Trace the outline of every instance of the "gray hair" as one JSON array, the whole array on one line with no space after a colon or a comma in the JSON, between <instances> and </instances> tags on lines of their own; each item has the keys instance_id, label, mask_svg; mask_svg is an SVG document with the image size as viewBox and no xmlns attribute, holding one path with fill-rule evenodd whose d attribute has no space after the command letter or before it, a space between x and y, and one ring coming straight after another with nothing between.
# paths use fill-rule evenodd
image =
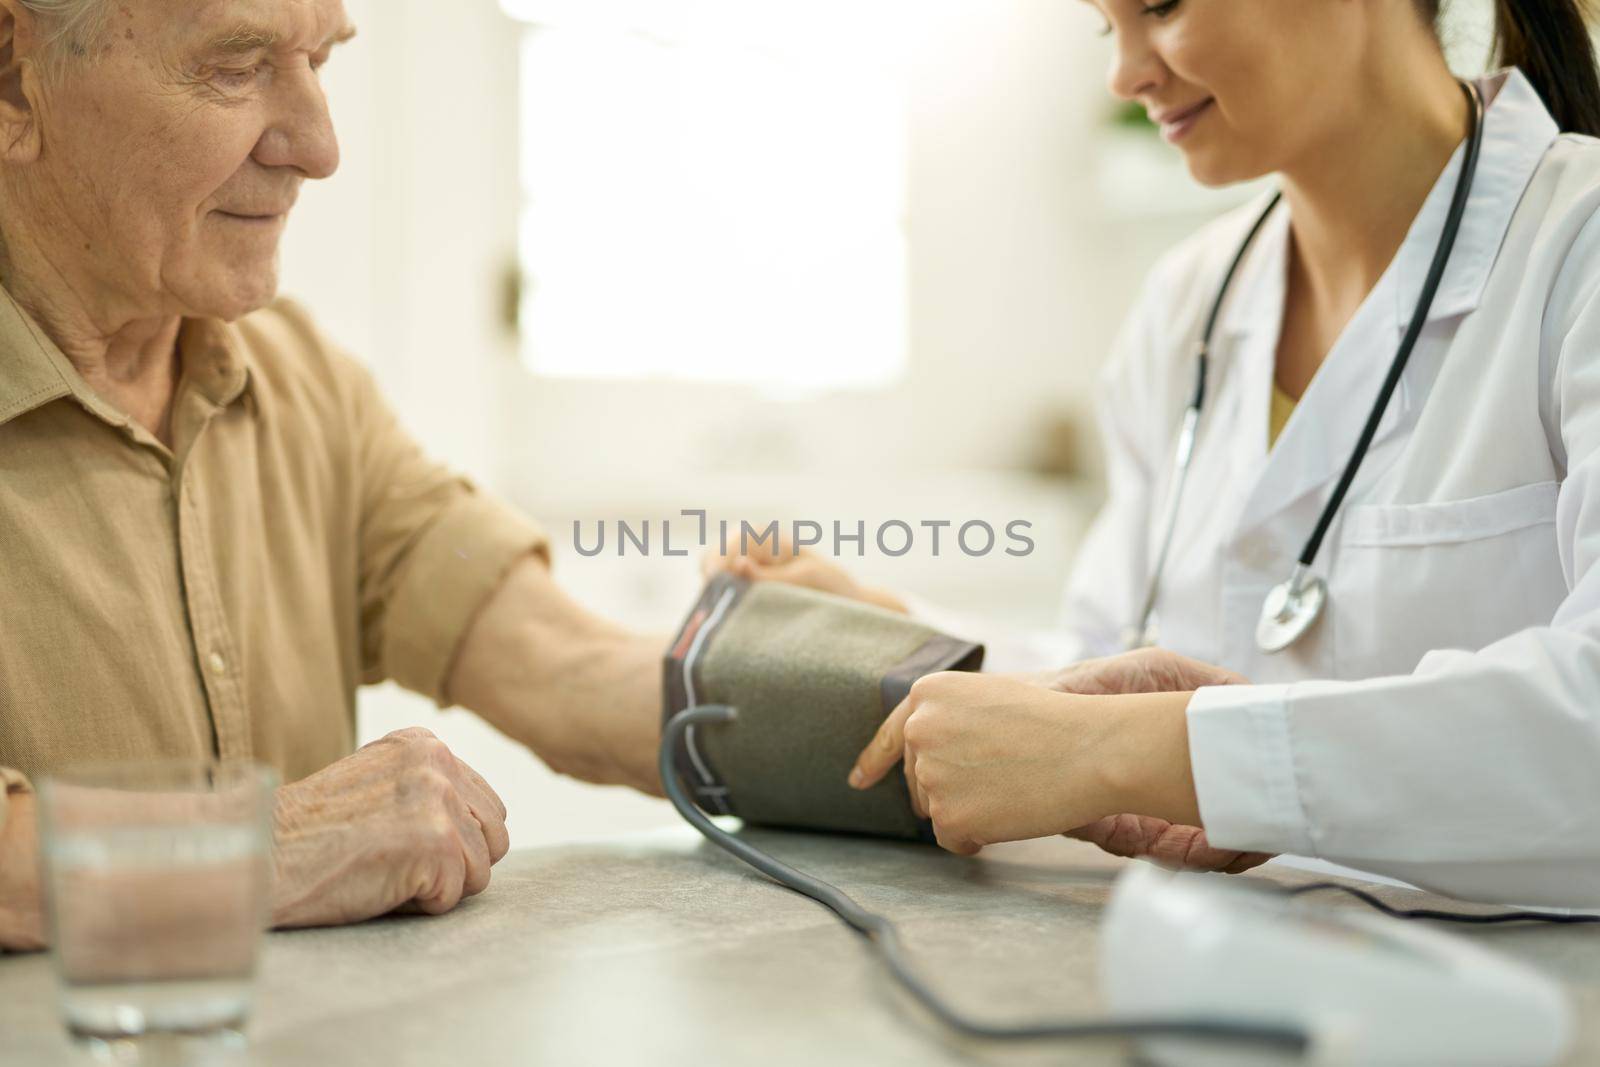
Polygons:
<instances>
[{"instance_id":1,"label":"gray hair","mask_svg":"<svg viewBox=\"0 0 1600 1067\"><path fill-rule=\"evenodd\" d=\"M47 67L56 71L63 61L86 57L93 43L98 41L104 29L110 5L104 0L20 0L22 6L39 18L49 59Z\"/></svg>"}]
</instances>

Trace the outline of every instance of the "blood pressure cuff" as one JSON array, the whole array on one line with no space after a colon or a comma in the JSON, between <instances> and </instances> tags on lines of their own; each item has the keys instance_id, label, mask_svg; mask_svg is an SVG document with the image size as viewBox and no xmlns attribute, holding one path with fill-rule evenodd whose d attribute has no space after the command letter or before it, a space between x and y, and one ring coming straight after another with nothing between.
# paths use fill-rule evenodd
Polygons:
<instances>
[{"instance_id":1,"label":"blood pressure cuff","mask_svg":"<svg viewBox=\"0 0 1600 1067\"><path fill-rule=\"evenodd\" d=\"M739 712L734 723L691 727L677 756L679 773L704 811L737 816L747 823L932 841L931 827L913 812L903 774L897 771L866 792L851 789L845 781L855 759L919 677L944 670L979 670L985 652L981 645L949 637L902 615L821 593L776 582L751 583L724 573L708 583L670 647L665 662L665 719L691 706L728 705Z\"/></svg>"}]
</instances>

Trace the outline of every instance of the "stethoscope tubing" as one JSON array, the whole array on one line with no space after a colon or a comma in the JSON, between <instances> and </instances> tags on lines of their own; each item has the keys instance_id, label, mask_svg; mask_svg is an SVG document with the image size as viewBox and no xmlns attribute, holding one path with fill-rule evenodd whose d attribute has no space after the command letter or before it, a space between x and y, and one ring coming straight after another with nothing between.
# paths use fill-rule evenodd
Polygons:
<instances>
[{"instance_id":1,"label":"stethoscope tubing","mask_svg":"<svg viewBox=\"0 0 1600 1067\"><path fill-rule=\"evenodd\" d=\"M1475 86L1463 82L1473 117L1473 128L1465 149L1461 172L1441 236L1413 317L1356 446L1329 501L1299 558L1300 564L1309 568L1314 563L1324 539L1353 483L1422 332L1458 237L1478 165L1483 131L1483 103Z\"/></svg>"},{"instance_id":2,"label":"stethoscope tubing","mask_svg":"<svg viewBox=\"0 0 1600 1067\"><path fill-rule=\"evenodd\" d=\"M1177 518L1191 466L1207 392L1211 340L1227 293L1235 276L1257 235L1282 198L1282 191L1274 193L1267 206L1255 221L1231 262L1209 314L1201 339L1196 344L1197 375L1194 391L1181 425L1175 454L1173 486L1166 505L1165 532L1160 545L1139 617L1139 625L1127 643L1131 645L1143 643L1159 592L1159 586L1176 532Z\"/></svg>"},{"instance_id":3,"label":"stethoscope tubing","mask_svg":"<svg viewBox=\"0 0 1600 1067\"><path fill-rule=\"evenodd\" d=\"M1484 103L1475 85L1462 81L1461 87L1468 99L1472 122L1463 157L1462 167L1441 234L1414 313L1357 442L1335 488L1299 556L1291 586L1297 590L1308 575L1375 438L1389 404L1423 330L1456 243L1478 167L1484 127ZM1166 523L1136 627L1129 631L1128 646L1149 643L1150 625L1176 530L1183 494L1190 472L1207 395L1211 347L1217 323L1239 268L1266 222L1283 198L1278 190L1254 222L1229 265L1210 308L1196 351L1196 385L1179 431L1175 454L1173 484L1166 507Z\"/></svg>"}]
</instances>

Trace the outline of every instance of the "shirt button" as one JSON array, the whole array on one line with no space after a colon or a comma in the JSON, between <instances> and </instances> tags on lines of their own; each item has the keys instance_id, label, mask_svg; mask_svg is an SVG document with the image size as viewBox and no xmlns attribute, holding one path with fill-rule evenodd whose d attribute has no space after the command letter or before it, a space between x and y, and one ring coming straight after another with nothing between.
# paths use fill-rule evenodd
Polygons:
<instances>
[{"instance_id":1,"label":"shirt button","mask_svg":"<svg viewBox=\"0 0 1600 1067\"><path fill-rule=\"evenodd\" d=\"M227 669L227 660L218 652L214 651L209 654L207 661L208 666L213 673L220 675L225 674Z\"/></svg>"}]
</instances>

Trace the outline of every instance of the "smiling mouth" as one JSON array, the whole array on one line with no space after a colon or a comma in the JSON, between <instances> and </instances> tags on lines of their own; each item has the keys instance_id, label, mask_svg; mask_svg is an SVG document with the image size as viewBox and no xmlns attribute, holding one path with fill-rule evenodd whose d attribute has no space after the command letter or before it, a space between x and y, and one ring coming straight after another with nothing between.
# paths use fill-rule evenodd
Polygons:
<instances>
[{"instance_id":1,"label":"smiling mouth","mask_svg":"<svg viewBox=\"0 0 1600 1067\"><path fill-rule=\"evenodd\" d=\"M1163 115L1155 119L1160 130L1162 137L1170 143L1175 142L1187 135L1194 125L1210 108L1215 98L1208 98L1188 108Z\"/></svg>"}]
</instances>

